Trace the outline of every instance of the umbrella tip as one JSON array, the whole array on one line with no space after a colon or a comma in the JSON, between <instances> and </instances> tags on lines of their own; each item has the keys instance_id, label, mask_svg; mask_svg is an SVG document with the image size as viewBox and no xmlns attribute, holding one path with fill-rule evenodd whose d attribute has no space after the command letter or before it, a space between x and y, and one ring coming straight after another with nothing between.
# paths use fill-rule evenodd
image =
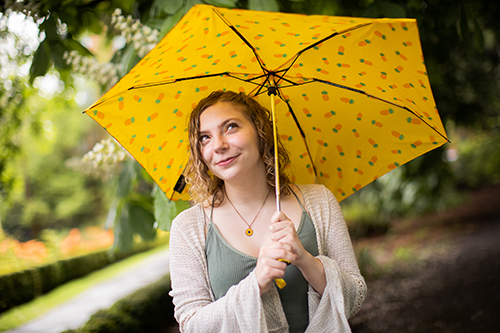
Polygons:
<instances>
[{"instance_id":1,"label":"umbrella tip","mask_svg":"<svg viewBox=\"0 0 500 333\"><path fill-rule=\"evenodd\" d=\"M181 174L175 186L174 187L174 191L179 192L177 193L182 193L186 185L185 175Z\"/></svg>"}]
</instances>

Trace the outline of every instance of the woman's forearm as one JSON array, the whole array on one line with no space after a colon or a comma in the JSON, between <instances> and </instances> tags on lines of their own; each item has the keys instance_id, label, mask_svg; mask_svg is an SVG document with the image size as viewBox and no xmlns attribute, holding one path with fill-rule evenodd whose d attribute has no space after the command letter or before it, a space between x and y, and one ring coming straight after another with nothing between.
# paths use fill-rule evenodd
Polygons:
<instances>
[{"instance_id":1,"label":"woman's forearm","mask_svg":"<svg viewBox=\"0 0 500 333\"><path fill-rule=\"evenodd\" d=\"M326 277L323 265L321 261L313 256L308 252L302 261L295 263L302 273L304 277L313 288L317 292L321 295L323 294L326 284Z\"/></svg>"}]
</instances>

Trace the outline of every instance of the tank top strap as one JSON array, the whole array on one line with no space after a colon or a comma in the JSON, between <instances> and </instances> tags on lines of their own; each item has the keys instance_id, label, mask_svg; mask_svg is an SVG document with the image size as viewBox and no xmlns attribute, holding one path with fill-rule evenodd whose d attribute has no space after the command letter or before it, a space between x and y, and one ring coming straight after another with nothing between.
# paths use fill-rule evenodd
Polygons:
<instances>
[{"instance_id":1,"label":"tank top strap","mask_svg":"<svg viewBox=\"0 0 500 333\"><path fill-rule=\"evenodd\" d=\"M307 211L306 210L301 201L297 195L292 189L291 191L294 195L302 208L303 211Z\"/></svg>"},{"instance_id":2,"label":"tank top strap","mask_svg":"<svg viewBox=\"0 0 500 333\"><path fill-rule=\"evenodd\" d=\"M214 203L215 199L215 195L214 193L212 202L211 206L210 219L210 223L213 223L213 215Z\"/></svg>"}]
</instances>

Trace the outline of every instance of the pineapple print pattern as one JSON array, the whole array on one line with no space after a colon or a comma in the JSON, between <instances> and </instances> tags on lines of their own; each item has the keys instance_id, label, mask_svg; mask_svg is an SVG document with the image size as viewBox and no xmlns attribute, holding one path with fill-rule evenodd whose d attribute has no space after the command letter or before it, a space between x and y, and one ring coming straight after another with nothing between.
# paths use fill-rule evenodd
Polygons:
<instances>
[{"instance_id":1,"label":"pineapple print pattern","mask_svg":"<svg viewBox=\"0 0 500 333\"><path fill-rule=\"evenodd\" d=\"M270 99L266 92L271 80L277 86L276 111L279 135L292 156L286 170L293 181L299 183L321 183L330 188L339 201L386 173L416 157L447 142L446 135L434 102L422 54L416 21L412 19L375 19L300 15L220 8L207 5L195 5L163 39L121 80L86 112L123 145L152 176L169 198L188 200L187 190L177 194L173 188L186 167L189 149L186 129L187 118L197 102L213 91L222 89L244 92L253 96L263 105L270 108Z\"/></svg>"}]
</instances>

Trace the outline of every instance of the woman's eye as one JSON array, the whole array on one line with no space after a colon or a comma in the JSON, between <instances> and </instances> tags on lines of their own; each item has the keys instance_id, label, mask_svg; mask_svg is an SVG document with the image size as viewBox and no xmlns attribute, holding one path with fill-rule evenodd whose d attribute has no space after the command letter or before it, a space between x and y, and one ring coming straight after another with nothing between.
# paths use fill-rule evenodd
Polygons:
<instances>
[{"instance_id":1,"label":"woman's eye","mask_svg":"<svg viewBox=\"0 0 500 333\"><path fill-rule=\"evenodd\" d=\"M234 123L231 123L226 126L226 131L228 131L234 128L237 128L238 126L238 125Z\"/></svg>"},{"instance_id":2,"label":"woman's eye","mask_svg":"<svg viewBox=\"0 0 500 333\"><path fill-rule=\"evenodd\" d=\"M199 140L202 144L208 140L210 138L206 135L202 135Z\"/></svg>"}]
</instances>

